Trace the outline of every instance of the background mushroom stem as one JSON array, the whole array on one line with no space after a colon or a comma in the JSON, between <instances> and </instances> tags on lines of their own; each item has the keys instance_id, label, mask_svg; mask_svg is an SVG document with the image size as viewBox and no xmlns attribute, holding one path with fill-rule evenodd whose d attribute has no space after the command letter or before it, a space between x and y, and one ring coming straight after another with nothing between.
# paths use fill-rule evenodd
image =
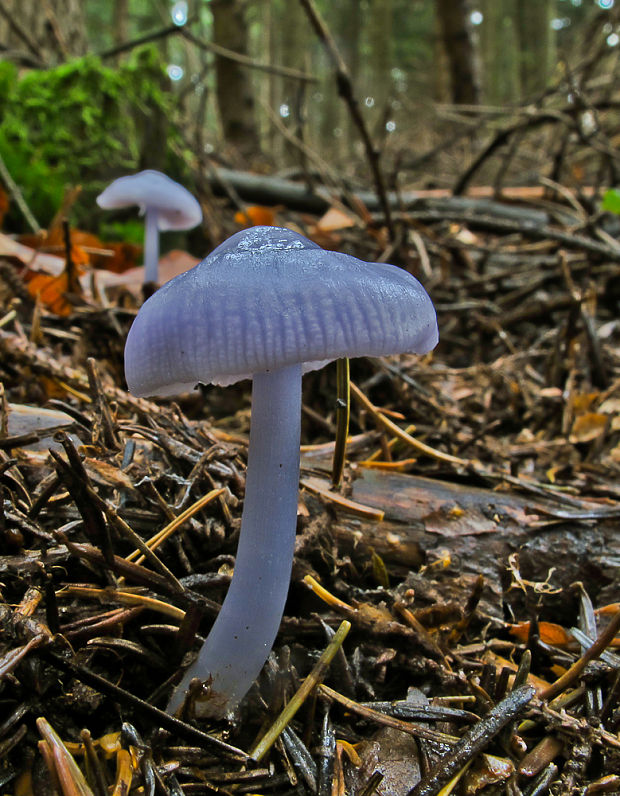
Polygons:
<instances>
[{"instance_id":1,"label":"background mushroom stem","mask_svg":"<svg viewBox=\"0 0 620 796\"><path fill-rule=\"evenodd\" d=\"M241 700L258 675L270 652L282 618L290 579L295 541L300 459L299 455L301 412L301 364L253 376L251 425L245 497L240 535L233 577L221 610L197 659L188 669L169 702L168 711L174 713L182 703L191 680L196 677L202 680L212 679L209 700L196 703L196 714L203 716L223 716Z\"/></svg>"},{"instance_id":2,"label":"background mushroom stem","mask_svg":"<svg viewBox=\"0 0 620 796\"><path fill-rule=\"evenodd\" d=\"M144 277L145 282L158 283L159 243L158 213L157 208L147 207L145 215L144 259L145 272Z\"/></svg>"}]
</instances>

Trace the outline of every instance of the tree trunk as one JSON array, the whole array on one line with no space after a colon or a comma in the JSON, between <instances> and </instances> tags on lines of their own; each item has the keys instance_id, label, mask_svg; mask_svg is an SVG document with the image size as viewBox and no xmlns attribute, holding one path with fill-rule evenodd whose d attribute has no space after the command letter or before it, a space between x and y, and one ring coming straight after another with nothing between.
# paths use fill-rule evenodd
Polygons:
<instances>
[{"instance_id":1,"label":"tree trunk","mask_svg":"<svg viewBox=\"0 0 620 796\"><path fill-rule=\"evenodd\" d=\"M517 5L517 16L518 38L520 49L520 62L521 96L526 99L532 95L545 90L555 62L555 33L551 26L555 3L554 0L518 0Z\"/></svg>"},{"instance_id":2,"label":"tree trunk","mask_svg":"<svg viewBox=\"0 0 620 796\"><path fill-rule=\"evenodd\" d=\"M483 70L484 100L490 104L501 104L515 102L520 96L520 79L519 75L520 63L516 19L516 0L484 0L482 7L484 21L481 27L481 46Z\"/></svg>"},{"instance_id":3,"label":"tree trunk","mask_svg":"<svg viewBox=\"0 0 620 796\"><path fill-rule=\"evenodd\" d=\"M115 21L113 33L114 43L119 44L123 43L128 40L129 0L114 0L114 19Z\"/></svg>"},{"instance_id":4,"label":"tree trunk","mask_svg":"<svg viewBox=\"0 0 620 796\"><path fill-rule=\"evenodd\" d=\"M471 6L469 0L437 0L436 11L439 16L440 28L449 63L452 97L453 102L459 104L478 104L480 100L480 82L478 61L471 18Z\"/></svg>"},{"instance_id":5,"label":"tree trunk","mask_svg":"<svg viewBox=\"0 0 620 796\"><path fill-rule=\"evenodd\" d=\"M308 47L311 33L302 6L296 2L289 2L285 6L283 15L277 20L277 29L281 39L281 60L273 63L280 63L284 66L298 69L302 71L308 71L309 65ZM273 109L281 113L283 121L287 127L299 140L303 140L305 131L306 99L307 86L301 81L279 78L281 82L282 102ZM288 164L304 164L303 155L298 148L288 142L283 146Z\"/></svg>"},{"instance_id":6,"label":"tree trunk","mask_svg":"<svg viewBox=\"0 0 620 796\"><path fill-rule=\"evenodd\" d=\"M216 70L216 95L225 144L244 158L250 158L259 153L259 144L254 112L254 103L251 80L247 70L238 63L216 55L215 64ZM248 55L248 33L245 15L245 0L212 0L210 5L213 16L213 35L215 43L243 55Z\"/></svg>"},{"instance_id":7,"label":"tree trunk","mask_svg":"<svg viewBox=\"0 0 620 796\"><path fill-rule=\"evenodd\" d=\"M376 108L383 112L385 105L390 99L391 90L392 46L393 31L392 26L392 0L371 0L369 19L368 37L370 50L370 59L371 78L369 88L369 96L373 98Z\"/></svg>"}]
</instances>

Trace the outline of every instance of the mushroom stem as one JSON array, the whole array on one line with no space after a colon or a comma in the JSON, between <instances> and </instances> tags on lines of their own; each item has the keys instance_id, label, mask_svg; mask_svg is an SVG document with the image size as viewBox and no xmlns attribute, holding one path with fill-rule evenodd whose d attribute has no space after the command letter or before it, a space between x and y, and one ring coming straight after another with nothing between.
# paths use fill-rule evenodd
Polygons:
<instances>
[{"instance_id":1,"label":"mushroom stem","mask_svg":"<svg viewBox=\"0 0 620 796\"><path fill-rule=\"evenodd\" d=\"M144 265L145 269L144 278L144 282L158 283L159 243L158 212L156 208L147 207L145 215L144 259Z\"/></svg>"},{"instance_id":2,"label":"mushroom stem","mask_svg":"<svg viewBox=\"0 0 620 796\"><path fill-rule=\"evenodd\" d=\"M196 702L196 714L203 716L223 716L241 700L258 675L270 652L282 618L291 574L295 540L300 460L299 455L301 404L301 365L297 364L270 372L255 374L253 378L252 410L245 497L240 535L232 580L219 614L196 660L188 669L168 704L168 712L174 713L183 702L191 680L197 678L211 682L208 700Z\"/></svg>"}]
</instances>

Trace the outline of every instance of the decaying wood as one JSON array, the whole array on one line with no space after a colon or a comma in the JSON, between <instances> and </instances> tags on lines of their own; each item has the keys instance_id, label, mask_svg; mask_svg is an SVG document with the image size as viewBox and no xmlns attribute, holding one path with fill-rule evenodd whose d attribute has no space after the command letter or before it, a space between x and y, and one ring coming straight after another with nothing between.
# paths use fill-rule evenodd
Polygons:
<instances>
[{"instance_id":1,"label":"decaying wood","mask_svg":"<svg viewBox=\"0 0 620 796\"><path fill-rule=\"evenodd\" d=\"M481 573L485 580L484 610L503 618L505 591L514 582L507 568L508 557L517 554L522 577L533 583L546 584L545 588L565 592L587 569L596 584L596 598L603 601L615 599L620 572L614 562L620 560L620 539L617 533L618 509L593 504L591 513L547 499L510 492L496 491L407 475L370 470L362 472L352 483L352 497L361 504L382 507L386 520L380 524L348 519L341 514L332 529L340 549L359 561L369 560L372 549L384 558L389 568L402 574L424 565L434 571L434 577L452 579L457 571L464 580L459 591Z\"/></svg>"},{"instance_id":2,"label":"decaying wood","mask_svg":"<svg viewBox=\"0 0 620 796\"><path fill-rule=\"evenodd\" d=\"M333 194L333 189L315 189L302 182L274 176L260 175L219 167L204 176L215 194L226 195L225 186L230 186L242 200L263 205L284 205L291 209L319 214L327 211L335 199L346 203L346 195ZM522 207L486 198L455 196L426 196L424 191L405 191L401 193L387 192L386 200L393 209L403 208L409 211L427 212L430 220L438 220L451 213L473 220L480 214L494 220L504 219L508 222L523 224L515 229L508 227L506 231L519 231L530 227L537 228L552 221L550 214L546 210L530 207ZM354 196L368 211L375 212L382 209L377 194L366 191L355 191ZM571 218L570 210L558 208L558 212L566 220Z\"/></svg>"}]
</instances>

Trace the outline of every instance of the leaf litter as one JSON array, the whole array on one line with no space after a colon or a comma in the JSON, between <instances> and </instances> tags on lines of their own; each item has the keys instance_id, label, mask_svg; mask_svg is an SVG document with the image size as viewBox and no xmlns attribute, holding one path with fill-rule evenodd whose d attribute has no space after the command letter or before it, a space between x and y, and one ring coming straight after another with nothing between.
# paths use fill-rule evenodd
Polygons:
<instances>
[{"instance_id":1,"label":"leaf litter","mask_svg":"<svg viewBox=\"0 0 620 796\"><path fill-rule=\"evenodd\" d=\"M31 288L36 251L2 236L0 345L2 390L0 451L2 612L0 761L5 792L40 794L49 777L62 794L139 791L167 793L379 794L482 793L609 792L620 789L620 675L619 503L620 436L620 344L618 258L598 240L559 234L534 240L518 223L487 227L428 216L403 218L398 263L422 277L437 306L442 342L429 357L352 361L352 426L343 485L334 492L330 480L335 422L335 365L305 378L302 477L294 574L280 635L261 677L231 724L168 719L161 711L178 670L206 634L230 580L242 506L249 413L249 387L211 388L164 403L137 399L125 391L122 363L123 342L141 296L121 274L103 275L104 297L90 278L88 253L73 289L50 281L51 300ZM335 209L322 227L279 207L278 219L364 258L379 259L386 240ZM273 727L345 619L352 629L284 728ZM259 763L249 753L272 728L274 743ZM59 261L54 278L66 277L66 256L42 253ZM257 208L238 223L273 217Z\"/></svg>"}]
</instances>

